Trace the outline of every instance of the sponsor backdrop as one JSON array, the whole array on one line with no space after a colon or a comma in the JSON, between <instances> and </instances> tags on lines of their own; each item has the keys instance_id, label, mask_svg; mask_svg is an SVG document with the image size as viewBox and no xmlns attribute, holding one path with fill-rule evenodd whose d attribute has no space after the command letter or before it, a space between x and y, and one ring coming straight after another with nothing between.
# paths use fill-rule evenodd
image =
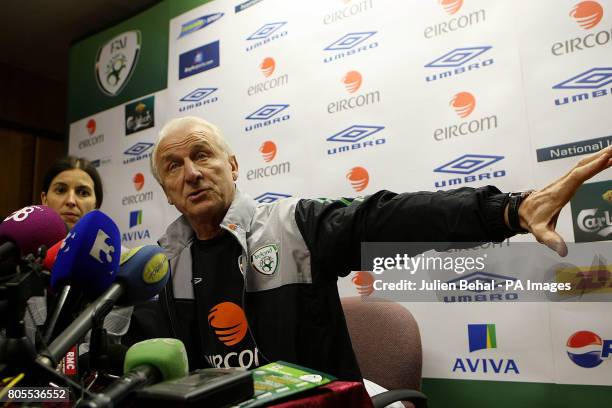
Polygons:
<instances>
[{"instance_id":1,"label":"sponsor backdrop","mask_svg":"<svg viewBox=\"0 0 612 408\"><path fill-rule=\"evenodd\" d=\"M332 197L368 195L382 188L398 191L433 190L492 184L507 192L542 186L566 171L583 156L612 144L612 57L612 1L544 0L540 1L430 0L323 0L304 2L273 0L166 1L118 25L73 45L71 54L69 153L94 159L105 182L104 211L116 220L122 232L122 243L129 247L154 242L177 214L147 169L156 134L167 120L188 114L203 117L219 125L236 151L240 166L239 187L263 203L291 196ZM524 406L574 401L595 406L612 397L612 318L608 304L495 303L499 297L475 297L470 302L406 304L420 324L424 353L424 389L431 394L432 403L510 406L522 401ZM612 236L612 183L608 172L585 184L562 213L557 228L571 242L609 241ZM342 296L364 294L362 275L339 280Z\"/></svg>"}]
</instances>

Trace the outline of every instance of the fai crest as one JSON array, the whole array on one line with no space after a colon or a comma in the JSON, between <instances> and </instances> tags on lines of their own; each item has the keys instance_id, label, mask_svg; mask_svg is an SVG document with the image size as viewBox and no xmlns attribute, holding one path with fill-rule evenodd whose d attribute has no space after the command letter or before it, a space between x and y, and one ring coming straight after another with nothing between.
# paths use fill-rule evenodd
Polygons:
<instances>
[{"instance_id":1,"label":"fai crest","mask_svg":"<svg viewBox=\"0 0 612 408\"><path fill-rule=\"evenodd\" d=\"M261 247L252 253L251 258L251 265L259 272L265 275L270 275L274 274L277 270L278 266L278 245L274 244L269 244Z\"/></svg>"},{"instance_id":2,"label":"fai crest","mask_svg":"<svg viewBox=\"0 0 612 408\"><path fill-rule=\"evenodd\" d=\"M141 44L141 33L137 30L122 33L113 38L100 48L97 55L95 68L97 84L102 92L110 96L114 96L120 93L128 81L138 61Z\"/></svg>"}]
</instances>

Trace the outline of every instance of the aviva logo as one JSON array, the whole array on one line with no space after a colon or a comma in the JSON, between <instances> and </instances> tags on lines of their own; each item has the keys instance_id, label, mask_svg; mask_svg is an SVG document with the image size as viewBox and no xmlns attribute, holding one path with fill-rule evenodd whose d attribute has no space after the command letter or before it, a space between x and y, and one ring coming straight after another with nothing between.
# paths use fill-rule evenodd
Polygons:
<instances>
[{"instance_id":1,"label":"aviva logo","mask_svg":"<svg viewBox=\"0 0 612 408\"><path fill-rule=\"evenodd\" d=\"M464 373L480 373L492 375L496 374L520 374L517 362L512 358L496 358L497 353L488 351L478 352L480 350L484 350L497 349L497 345L496 328L495 324L468 324L468 331L469 353L477 352L475 355L471 353L470 357L457 357L452 368L453 373L461 372ZM486 355L494 357L485 358Z\"/></svg>"},{"instance_id":2,"label":"aviva logo","mask_svg":"<svg viewBox=\"0 0 612 408\"><path fill-rule=\"evenodd\" d=\"M497 349L495 324L468 324L468 329L469 351L471 352L484 349Z\"/></svg>"},{"instance_id":3,"label":"aviva logo","mask_svg":"<svg viewBox=\"0 0 612 408\"><path fill-rule=\"evenodd\" d=\"M131 228L138 225L142 224L142 210L138 210L134 211L131 211L129 217L129 227Z\"/></svg>"}]
</instances>

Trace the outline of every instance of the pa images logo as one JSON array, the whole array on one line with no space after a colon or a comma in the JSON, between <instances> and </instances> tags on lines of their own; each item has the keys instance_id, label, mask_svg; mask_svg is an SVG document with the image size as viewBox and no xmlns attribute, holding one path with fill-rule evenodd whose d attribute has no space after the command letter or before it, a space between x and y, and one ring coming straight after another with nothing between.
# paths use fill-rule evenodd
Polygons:
<instances>
[{"instance_id":1,"label":"pa images logo","mask_svg":"<svg viewBox=\"0 0 612 408\"><path fill-rule=\"evenodd\" d=\"M141 100L125 105L125 123L126 127L125 130L126 136L142 130L150 128L154 126L154 95Z\"/></svg>"},{"instance_id":2,"label":"pa images logo","mask_svg":"<svg viewBox=\"0 0 612 408\"><path fill-rule=\"evenodd\" d=\"M278 268L279 259L279 252L277 244L270 244L261 247L254 251L251 256L251 265L259 272L265 275L272 275L276 272Z\"/></svg>"},{"instance_id":3,"label":"pa images logo","mask_svg":"<svg viewBox=\"0 0 612 408\"><path fill-rule=\"evenodd\" d=\"M109 96L114 96L119 94L127 84L137 64L141 46L141 33L137 30L122 33L113 38L98 49L95 67L96 81L100 90L105 94Z\"/></svg>"}]
</instances>

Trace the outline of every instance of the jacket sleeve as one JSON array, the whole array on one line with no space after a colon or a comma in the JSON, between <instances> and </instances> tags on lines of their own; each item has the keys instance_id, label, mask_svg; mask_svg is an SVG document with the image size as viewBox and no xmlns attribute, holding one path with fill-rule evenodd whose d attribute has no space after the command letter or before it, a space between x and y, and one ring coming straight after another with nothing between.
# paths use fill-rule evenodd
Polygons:
<instances>
[{"instance_id":1,"label":"jacket sleeve","mask_svg":"<svg viewBox=\"0 0 612 408\"><path fill-rule=\"evenodd\" d=\"M353 270L360 270L361 242L444 242L449 243L472 242L500 242L514 234L505 226L503 213L508 197L492 185L475 189L466 187L448 191L408 193L398 194L384 190L362 199L314 200L299 200L295 215L298 227L311 253L312 261L340 276L345 276Z\"/></svg>"}]
</instances>

